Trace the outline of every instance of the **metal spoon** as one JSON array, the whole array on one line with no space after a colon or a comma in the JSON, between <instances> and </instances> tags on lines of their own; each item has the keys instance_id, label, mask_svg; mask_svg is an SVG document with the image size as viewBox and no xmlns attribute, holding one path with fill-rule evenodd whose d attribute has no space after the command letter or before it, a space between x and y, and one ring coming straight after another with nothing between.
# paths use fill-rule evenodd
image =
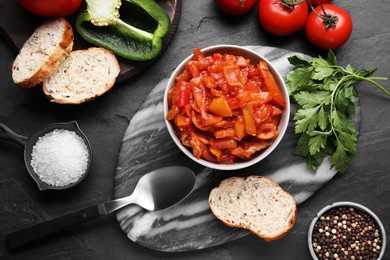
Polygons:
<instances>
[{"instance_id":1,"label":"metal spoon","mask_svg":"<svg viewBox=\"0 0 390 260\"><path fill-rule=\"evenodd\" d=\"M65 229L69 228L100 216L109 214L132 203L137 204L147 210L151 211L164 209L173 205L185 198L193 189L195 182L195 176L192 170L185 167L175 166L171 166L158 169L147 174L141 177L132 194L126 197L98 204L69 214L10 234L6 236L8 248L12 250Z\"/></svg>"}]
</instances>

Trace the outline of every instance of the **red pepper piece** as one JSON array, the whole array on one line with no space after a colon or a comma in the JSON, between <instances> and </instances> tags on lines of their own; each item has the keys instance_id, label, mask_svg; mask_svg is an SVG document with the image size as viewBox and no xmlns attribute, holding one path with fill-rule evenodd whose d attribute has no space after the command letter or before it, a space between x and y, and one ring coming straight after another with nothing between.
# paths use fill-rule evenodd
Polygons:
<instances>
[{"instance_id":1,"label":"red pepper piece","mask_svg":"<svg viewBox=\"0 0 390 260\"><path fill-rule=\"evenodd\" d=\"M271 95L273 100L284 108L286 107L286 104L283 96L279 89L279 88L272 74L269 70L267 63L263 61L260 61L258 67L259 65L260 72L263 79L266 87Z\"/></svg>"}]
</instances>

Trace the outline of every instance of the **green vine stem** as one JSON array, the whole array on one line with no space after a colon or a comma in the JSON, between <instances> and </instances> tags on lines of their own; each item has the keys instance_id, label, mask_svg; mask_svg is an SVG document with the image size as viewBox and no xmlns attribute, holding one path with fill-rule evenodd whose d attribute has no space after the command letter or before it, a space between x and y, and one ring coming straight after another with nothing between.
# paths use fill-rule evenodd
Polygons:
<instances>
[{"instance_id":1,"label":"green vine stem","mask_svg":"<svg viewBox=\"0 0 390 260\"><path fill-rule=\"evenodd\" d=\"M294 10L295 6L296 6L304 2L306 0L283 0L280 2L274 2L274 4L279 4L290 10L292 12Z\"/></svg>"},{"instance_id":2,"label":"green vine stem","mask_svg":"<svg viewBox=\"0 0 390 260\"><path fill-rule=\"evenodd\" d=\"M330 28L328 27L336 28L336 22L338 19L338 17L337 16L333 16L326 13L324 8L323 7L321 3L320 6L323 12L323 14L319 14L315 9L311 3L310 0L305 0L307 1L310 8L316 15L324 21L325 25L325 29Z\"/></svg>"}]
</instances>

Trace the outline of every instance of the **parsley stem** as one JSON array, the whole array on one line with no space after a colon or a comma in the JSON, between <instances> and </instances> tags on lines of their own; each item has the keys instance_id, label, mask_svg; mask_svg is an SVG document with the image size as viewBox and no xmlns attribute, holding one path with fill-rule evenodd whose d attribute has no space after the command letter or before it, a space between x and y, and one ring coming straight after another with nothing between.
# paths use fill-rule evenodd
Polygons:
<instances>
[{"instance_id":1,"label":"parsley stem","mask_svg":"<svg viewBox=\"0 0 390 260\"><path fill-rule=\"evenodd\" d=\"M389 78L385 77L368 77L369 79L374 80L386 80Z\"/></svg>"},{"instance_id":2,"label":"parsley stem","mask_svg":"<svg viewBox=\"0 0 390 260\"><path fill-rule=\"evenodd\" d=\"M329 130L334 133L333 134L337 141L340 142L338 135L334 126L334 113L337 113L337 111L335 99L338 93L342 88L347 80L351 80L357 75L349 73L345 76L340 79L336 86L331 95L330 114L329 113L331 129Z\"/></svg>"},{"instance_id":3,"label":"parsley stem","mask_svg":"<svg viewBox=\"0 0 390 260\"><path fill-rule=\"evenodd\" d=\"M381 90L388 96L390 97L390 92L386 89L380 84L374 80L372 79L381 80L387 80L387 78L382 78L382 79L367 77L362 77L358 75L356 75L356 78L360 80L364 80L369 82L377 87Z\"/></svg>"},{"instance_id":4,"label":"parsley stem","mask_svg":"<svg viewBox=\"0 0 390 260\"><path fill-rule=\"evenodd\" d=\"M332 130L326 131L327 132L323 131L314 130L310 133L317 134L325 135L329 136L332 132Z\"/></svg>"},{"instance_id":5,"label":"parsley stem","mask_svg":"<svg viewBox=\"0 0 390 260\"><path fill-rule=\"evenodd\" d=\"M343 68L339 66L335 66L339 68L343 71L343 72L352 76L356 79L358 80L362 80L367 81L374 85L384 92L386 95L390 97L390 92L380 84L374 80L387 80L387 77L367 77L361 76L355 73L348 71Z\"/></svg>"}]
</instances>

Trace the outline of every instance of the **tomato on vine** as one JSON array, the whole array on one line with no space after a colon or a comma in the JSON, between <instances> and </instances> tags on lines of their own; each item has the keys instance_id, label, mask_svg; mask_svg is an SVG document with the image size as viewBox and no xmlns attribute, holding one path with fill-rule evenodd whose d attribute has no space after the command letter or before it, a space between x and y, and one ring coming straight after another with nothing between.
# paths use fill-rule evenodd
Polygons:
<instances>
[{"instance_id":1,"label":"tomato on vine","mask_svg":"<svg viewBox=\"0 0 390 260\"><path fill-rule=\"evenodd\" d=\"M306 35L310 42L319 47L325 49L336 49L340 47L346 43L350 36L352 32L353 25L351 16L342 8L332 4L325 4L315 7L310 14L307 19L305 31L306 31Z\"/></svg>"},{"instance_id":2,"label":"tomato on vine","mask_svg":"<svg viewBox=\"0 0 390 260\"><path fill-rule=\"evenodd\" d=\"M317 5L328 3L332 1L330 0L309 0L313 6L319 6Z\"/></svg>"},{"instance_id":3,"label":"tomato on vine","mask_svg":"<svg viewBox=\"0 0 390 260\"><path fill-rule=\"evenodd\" d=\"M74 13L82 4L82 0L17 0L21 5L30 12L36 15L41 16L49 17L64 16L68 16Z\"/></svg>"},{"instance_id":4,"label":"tomato on vine","mask_svg":"<svg viewBox=\"0 0 390 260\"><path fill-rule=\"evenodd\" d=\"M306 0L260 0L258 7L258 18L262 26L269 32L275 35L282 36L288 35L293 33L297 31L305 25L306 20L308 16L308 5Z\"/></svg>"},{"instance_id":5,"label":"tomato on vine","mask_svg":"<svg viewBox=\"0 0 390 260\"><path fill-rule=\"evenodd\" d=\"M247 13L253 8L257 1L258 0L214 0L215 5L224 12L231 15L242 15Z\"/></svg>"}]
</instances>

